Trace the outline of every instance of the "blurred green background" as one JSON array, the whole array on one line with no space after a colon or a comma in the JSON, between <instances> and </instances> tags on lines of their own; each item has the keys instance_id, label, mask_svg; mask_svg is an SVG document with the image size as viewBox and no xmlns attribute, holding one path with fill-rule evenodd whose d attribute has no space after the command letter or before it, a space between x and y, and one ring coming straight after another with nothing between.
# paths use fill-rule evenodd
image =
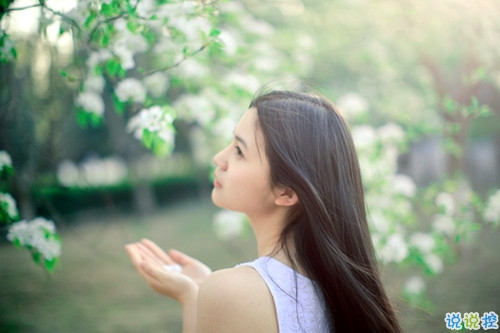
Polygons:
<instances>
[{"instance_id":1,"label":"blurred green background","mask_svg":"<svg viewBox=\"0 0 500 333\"><path fill-rule=\"evenodd\" d=\"M207 263L214 270L254 259L255 251L252 235L226 241L217 237L211 220L219 210L210 203L211 155L226 142L214 138L222 129L231 135L231 126L217 127L218 122L244 112L252 93L225 79L250 72L261 84L289 74L304 80L343 108L352 126L398 124L406 136L398 157L398 172L411 176L420 190L446 179L463 179L484 201L500 184L500 2L485 0L472 1L460 0L282 0L268 1L246 0L242 2L222 1L220 26L232 32L242 42L232 54L210 49L193 56L205 75L200 78L181 70L168 71L170 88L160 103L184 106L182 97L207 96L204 87L210 87L232 102L232 113L215 112L215 120L207 125L213 132L200 136L204 109L200 106L199 114L176 121L175 151L167 157L156 157L126 130L126 122L138 108L130 104L122 115L113 111L113 85L117 79L109 75L102 95L107 108L101 126L84 125L74 104L81 87L81 77L92 50L81 44L68 54L47 38L48 23L28 13L40 7L10 12L6 9L37 5L37 1L0 1L1 26L16 40L17 59L0 63L0 149L10 152L16 172L13 178L1 184L0 190L14 194L23 220L42 215L55 221L64 243L60 266L50 276L33 263L28 253L5 241L0 242L0 332L180 332L180 309L175 303L151 292L131 266L122 246L145 236L165 248L177 248ZM468 240L455 246L456 262L445 267L443 273L426 278L428 302L421 308L410 305L400 295L401 286L412 268L390 264L382 267L384 278L407 332L445 332L445 312L500 312L500 287L499 230L486 223L480 231L470 232ZM41 23L29 34L24 20ZM149 64L150 58L141 54L136 61ZM424 214L414 219L426 226ZM226 51L231 47L230 39L226 39ZM2 226L2 238L8 230Z\"/></svg>"}]
</instances>

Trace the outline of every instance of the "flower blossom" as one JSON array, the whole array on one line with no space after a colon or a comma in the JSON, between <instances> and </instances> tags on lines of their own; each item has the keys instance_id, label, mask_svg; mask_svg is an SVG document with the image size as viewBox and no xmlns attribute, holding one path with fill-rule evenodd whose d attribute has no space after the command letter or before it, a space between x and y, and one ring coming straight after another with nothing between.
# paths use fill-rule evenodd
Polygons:
<instances>
[{"instance_id":1,"label":"flower blossom","mask_svg":"<svg viewBox=\"0 0 500 333\"><path fill-rule=\"evenodd\" d=\"M12 196L8 193L4 193L0 192L0 208L2 208L7 214L11 219L15 219L18 215L18 211L16 205L16 203Z\"/></svg>"},{"instance_id":2,"label":"flower blossom","mask_svg":"<svg viewBox=\"0 0 500 333\"><path fill-rule=\"evenodd\" d=\"M415 232L415 233L411 235L409 241L412 246L416 248L422 253L427 254L425 253L430 253L433 249L435 245L435 242L433 237L429 234L421 232Z\"/></svg>"},{"instance_id":3,"label":"flower blossom","mask_svg":"<svg viewBox=\"0 0 500 333\"><path fill-rule=\"evenodd\" d=\"M12 165L12 161L10 155L5 151L0 151L0 171L2 171L4 167L11 167Z\"/></svg>"},{"instance_id":4,"label":"flower blossom","mask_svg":"<svg viewBox=\"0 0 500 333\"><path fill-rule=\"evenodd\" d=\"M103 77L98 75L91 75L86 78L83 84L85 91L92 91L96 93L102 93L103 90L105 85L105 81Z\"/></svg>"},{"instance_id":5,"label":"flower blossom","mask_svg":"<svg viewBox=\"0 0 500 333\"><path fill-rule=\"evenodd\" d=\"M379 139L383 142L387 144L395 144L399 143L403 141L405 137L404 131L402 129L399 125L393 123L389 123L377 129Z\"/></svg>"},{"instance_id":6,"label":"flower blossom","mask_svg":"<svg viewBox=\"0 0 500 333\"><path fill-rule=\"evenodd\" d=\"M144 103L146 96L146 89L142 83L138 80L134 78L126 78L118 83L115 92L118 99L123 102L131 101L135 102Z\"/></svg>"},{"instance_id":7,"label":"flower blossom","mask_svg":"<svg viewBox=\"0 0 500 333\"><path fill-rule=\"evenodd\" d=\"M446 213L446 214L450 215L454 214L455 210L455 201L453 197L450 193L444 192L440 192L436 197L435 202L438 207L442 207Z\"/></svg>"},{"instance_id":8,"label":"flower blossom","mask_svg":"<svg viewBox=\"0 0 500 333\"><path fill-rule=\"evenodd\" d=\"M426 286L424 280L419 276L415 275L407 279L403 286L403 290L406 292L411 295L418 295L424 292Z\"/></svg>"},{"instance_id":9,"label":"flower blossom","mask_svg":"<svg viewBox=\"0 0 500 333\"><path fill-rule=\"evenodd\" d=\"M354 92L350 92L342 96L338 99L337 104L342 111L346 114L346 116L350 118L362 115L366 113L369 107L368 102L360 95Z\"/></svg>"},{"instance_id":10,"label":"flower blossom","mask_svg":"<svg viewBox=\"0 0 500 333\"><path fill-rule=\"evenodd\" d=\"M147 90L151 96L156 97L160 97L166 92L169 87L169 78L165 73L161 72L157 72L152 74L145 77L144 80L144 84Z\"/></svg>"},{"instance_id":11,"label":"flower blossom","mask_svg":"<svg viewBox=\"0 0 500 333\"><path fill-rule=\"evenodd\" d=\"M173 125L174 117L159 106L153 106L149 108L141 110L137 115L130 119L128 126L129 132L134 132L135 137L140 140L143 138L144 129L152 132L157 133L159 137L171 146L174 146L175 132Z\"/></svg>"},{"instance_id":12,"label":"flower blossom","mask_svg":"<svg viewBox=\"0 0 500 333\"><path fill-rule=\"evenodd\" d=\"M406 244L402 234L396 233L389 236L385 245L382 245L378 252L379 257L383 263L387 263L392 262L398 263L404 260L408 255L408 248Z\"/></svg>"},{"instance_id":13,"label":"flower blossom","mask_svg":"<svg viewBox=\"0 0 500 333\"><path fill-rule=\"evenodd\" d=\"M61 255L61 245L58 239L55 237L56 233L56 229L54 224L52 221L39 217L29 222L25 220L20 221L13 224L9 227L7 238L10 242L15 242L22 246L35 249L38 252L47 260L55 259Z\"/></svg>"},{"instance_id":14,"label":"flower blossom","mask_svg":"<svg viewBox=\"0 0 500 333\"><path fill-rule=\"evenodd\" d=\"M500 223L500 190L497 190L488 200L486 207L486 208L483 213L483 216L486 221L493 223L497 225Z\"/></svg>"},{"instance_id":15,"label":"flower blossom","mask_svg":"<svg viewBox=\"0 0 500 333\"><path fill-rule=\"evenodd\" d=\"M103 115L105 106L103 101L101 97L98 93L91 91L83 91L78 95L76 99L75 104L80 107L87 112L95 114L99 116Z\"/></svg>"},{"instance_id":16,"label":"flower blossom","mask_svg":"<svg viewBox=\"0 0 500 333\"><path fill-rule=\"evenodd\" d=\"M393 178L392 186L395 193L401 194L407 197L413 197L415 194L417 189L415 183L409 176L401 174L396 174Z\"/></svg>"}]
</instances>

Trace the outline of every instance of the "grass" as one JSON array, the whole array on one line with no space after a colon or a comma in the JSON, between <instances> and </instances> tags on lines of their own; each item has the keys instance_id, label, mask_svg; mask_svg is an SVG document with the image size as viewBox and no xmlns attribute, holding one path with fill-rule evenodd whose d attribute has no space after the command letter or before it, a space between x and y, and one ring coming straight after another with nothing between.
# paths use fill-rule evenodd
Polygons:
<instances>
[{"instance_id":1,"label":"grass","mask_svg":"<svg viewBox=\"0 0 500 333\"><path fill-rule=\"evenodd\" d=\"M180 309L175 302L153 293L134 270L123 248L125 244L146 236L165 248L178 248L200 259L214 269L232 266L255 257L255 244L251 237L230 244L217 239L210 226L211 217L216 210L211 203L198 200L188 200L168 206L148 216L89 213L82 213L67 227L59 226L64 241L62 262L52 276L47 276L40 267L34 265L26 251L17 249L6 243L0 245L0 331L5 333L16 332L54 333L59 332L181 332ZM400 315L407 332L445 332L444 319L445 313L450 311L477 312L495 311L499 315L500 283L500 261L498 255L498 229L494 232L484 232L476 246L470 246L456 265L447 268L445 272L429 284L429 294L436 307L432 315L420 310L402 306ZM390 290L399 280L398 272L389 267L385 272L385 278Z\"/></svg>"}]
</instances>

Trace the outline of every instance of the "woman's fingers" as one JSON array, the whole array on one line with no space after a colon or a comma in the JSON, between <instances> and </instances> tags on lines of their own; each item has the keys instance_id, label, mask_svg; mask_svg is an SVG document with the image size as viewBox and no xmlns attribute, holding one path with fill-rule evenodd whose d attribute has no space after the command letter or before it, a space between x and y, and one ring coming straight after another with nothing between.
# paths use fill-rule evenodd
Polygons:
<instances>
[{"instance_id":1,"label":"woman's fingers","mask_svg":"<svg viewBox=\"0 0 500 333\"><path fill-rule=\"evenodd\" d=\"M138 268L138 267L142 261L142 257L140 251L137 247L136 244L127 244L125 247L127 253L135 267Z\"/></svg>"},{"instance_id":2,"label":"woman's fingers","mask_svg":"<svg viewBox=\"0 0 500 333\"><path fill-rule=\"evenodd\" d=\"M167 264L171 264L173 263L171 258L158 246L153 242L148 239L142 239L141 242L149 251L163 262Z\"/></svg>"},{"instance_id":3,"label":"woman's fingers","mask_svg":"<svg viewBox=\"0 0 500 333\"><path fill-rule=\"evenodd\" d=\"M180 251L173 249L169 251L169 254L173 261L174 261L182 266L190 263L194 261L196 261L197 260L193 258Z\"/></svg>"},{"instance_id":4,"label":"woman's fingers","mask_svg":"<svg viewBox=\"0 0 500 333\"><path fill-rule=\"evenodd\" d=\"M156 253L154 252L147 246L141 242L140 242L136 244L138 245L137 246L140 250L144 260L148 261L152 263L161 265L164 264L168 264L172 263L171 259L167 258L162 258L158 257Z\"/></svg>"}]
</instances>

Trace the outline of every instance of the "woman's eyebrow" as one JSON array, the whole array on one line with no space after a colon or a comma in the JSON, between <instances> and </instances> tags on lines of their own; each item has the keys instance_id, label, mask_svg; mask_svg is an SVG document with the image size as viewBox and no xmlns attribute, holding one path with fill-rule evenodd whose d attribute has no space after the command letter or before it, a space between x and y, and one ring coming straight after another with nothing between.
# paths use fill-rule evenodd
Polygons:
<instances>
[{"instance_id":1,"label":"woman's eyebrow","mask_svg":"<svg viewBox=\"0 0 500 333\"><path fill-rule=\"evenodd\" d=\"M241 143L246 150L248 150L248 147L245 140L242 137L238 136L235 132L234 136L235 140Z\"/></svg>"}]
</instances>

